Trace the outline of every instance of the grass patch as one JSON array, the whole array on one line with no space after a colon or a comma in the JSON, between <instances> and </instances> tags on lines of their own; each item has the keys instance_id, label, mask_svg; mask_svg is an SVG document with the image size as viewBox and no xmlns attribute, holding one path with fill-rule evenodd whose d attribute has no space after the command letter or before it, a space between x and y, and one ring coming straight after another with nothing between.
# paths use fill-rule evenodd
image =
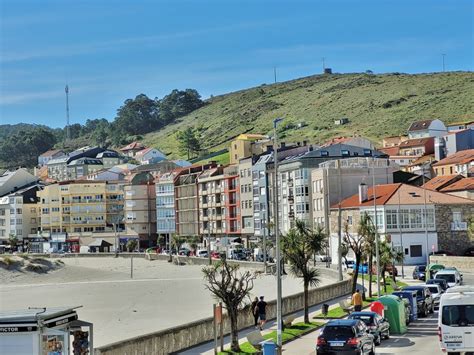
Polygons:
<instances>
[{"instance_id":1,"label":"grass patch","mask_svg":"<svg viewBox=\"0 0 474 355\"><path fill-rule=\"evenodd\" d=\"M316 322L312 322L309 324L302 322L293 324L291 327L286 327L282 334L282 342L284 343L289 341L304 334L317 329L321 327L323 323ZM249 342L245 342L240 345L241 352L234 352L227 350L223 352L219 352L220 355L229 354L254 354L258 352ZM267 340L272 339L275 343L277 337L276 330L262 336Z\"/></svg>"},{"instance_id":2,"label":"grass patch","mask_svg":"<svg viewBox=\"0 0 474 355\"><path fill-rule=\"evenodd\" d=\"M321 312L320 312L312 318L314 319L340 319L345 317L349 314L343 310L340 306L333 308L328 311L328 316L324 317ZM361 308L365 308L369 306L371 302L372 302L376 299L374 298L366 298L366 299L363 303L363 307Z\"/></svg>"},{"instance_id":3,"label":"grass patch","mask_svg":"<svg viewBox=\"0 0 474 355\"><path fill-rule=\"evenodd\" d=\"M204 159L196 162L193 164L204 164L209 162L210 161L214 161L218 164L225 165L229 164L230 158L229 152L226 152L219 155L209 158Z\"/></svg>"}]
</instances>

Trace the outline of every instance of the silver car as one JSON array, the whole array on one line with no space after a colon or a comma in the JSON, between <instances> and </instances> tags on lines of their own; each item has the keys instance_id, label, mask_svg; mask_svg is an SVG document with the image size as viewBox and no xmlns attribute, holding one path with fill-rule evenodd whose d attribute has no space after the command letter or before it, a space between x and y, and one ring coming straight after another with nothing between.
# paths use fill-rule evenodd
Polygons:
<instances>
[{"instance_id":1,"label":"silver car","mask_svg":"<svg viewBox=\"0 0 474 355\"><path fill-rule=\"evenodd\" d=\"M432 295L433 300L434 308L437 309L439 308L440 300L442 293L444 292L439 284L428 284L424 285L427 286L429 288Z\"/></svg>"}]
</instances>

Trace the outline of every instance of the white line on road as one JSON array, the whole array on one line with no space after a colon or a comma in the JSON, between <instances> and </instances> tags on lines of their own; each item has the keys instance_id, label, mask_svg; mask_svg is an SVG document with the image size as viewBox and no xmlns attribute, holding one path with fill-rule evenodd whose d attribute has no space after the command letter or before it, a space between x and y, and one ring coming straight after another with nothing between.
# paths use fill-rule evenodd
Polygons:
<instances>
[{"instance_id":1,"label":"white line on road","mask_svg":"<svg viewBox=\"0 0 474 355\"><path fill-rule=\"evenodd\" d=\"M164 281L179 281L186 280L184 281L191 280L203 280L199 277L194 278L172 278L150 279L139 279L117 280L90 281L67 282L55 283L30 284L12 285L4 285L0 286L0 290L5 289L14 288L31 287L54 286L69 285L92 284L122 283L141 282Z\"/></svg>"}]
</instances>

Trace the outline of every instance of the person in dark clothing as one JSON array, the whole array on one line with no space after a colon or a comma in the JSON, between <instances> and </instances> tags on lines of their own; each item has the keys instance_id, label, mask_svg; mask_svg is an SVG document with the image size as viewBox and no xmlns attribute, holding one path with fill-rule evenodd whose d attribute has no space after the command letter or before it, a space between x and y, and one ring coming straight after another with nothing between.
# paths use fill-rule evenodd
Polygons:
<instances>
[{"instance_id":1,"label":"person in dark clothing","mask_svg":"<svg viewBox=\"0 0 474 355\"><path fill-rule=\"evenodd\" d=\"M258 311L256 307L258 302L258 297L255 297L255 298L251 305L251 309L250 309L254 317L254 325L257 329L258 325L259 315Z\"/></svg>"},{"instance_id":2,"label":"person in dark clothing","mask_svg":"<svg viewBox=\"0 0 474 355\"><path fill-rule=\"evenodd\" d=\"M264 296L261 296L260 299L261 300L257 303L256 308L260 322L260 330L262 330L264 325L266 322L266 308L267 304L264 300Z\"/></svg>"}]
</instances>

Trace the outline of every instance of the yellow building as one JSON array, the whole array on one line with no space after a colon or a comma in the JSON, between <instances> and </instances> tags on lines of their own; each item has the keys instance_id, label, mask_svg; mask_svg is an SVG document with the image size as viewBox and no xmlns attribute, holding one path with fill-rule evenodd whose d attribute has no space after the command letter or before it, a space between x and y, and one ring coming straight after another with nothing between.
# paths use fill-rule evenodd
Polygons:
<instances>
[{"instance_id":1,"label":"yellow building","mask_svg":"<svg viewBox=\"0 0 474 355\"><path fill-rule=\"evenodd\" d=\"M112 223L119 224L123 219L123 183L117 182L93 181L65 181L59 183L47 186L43 190L38 193L39 197L40 213L40 227L42 232L48 232L51 234L66 234L70 237L91 236L95 233L99 233L113 230Z\"/></svg>"},{"instance_id":2,"label":"yellow building","mask_svg":"<svg viewBox=\"0 0 474 355\"><path fill-rule=\"evenodd\" d=\"M252 156L254 154L259 154L265 151L267 146L271 145L271 143L267 137L263 135L259 134L240 134L236 139L231 142L230 153L230 164L234 164L238 163L240 159Z\"/></svg>"}]
</instances>

